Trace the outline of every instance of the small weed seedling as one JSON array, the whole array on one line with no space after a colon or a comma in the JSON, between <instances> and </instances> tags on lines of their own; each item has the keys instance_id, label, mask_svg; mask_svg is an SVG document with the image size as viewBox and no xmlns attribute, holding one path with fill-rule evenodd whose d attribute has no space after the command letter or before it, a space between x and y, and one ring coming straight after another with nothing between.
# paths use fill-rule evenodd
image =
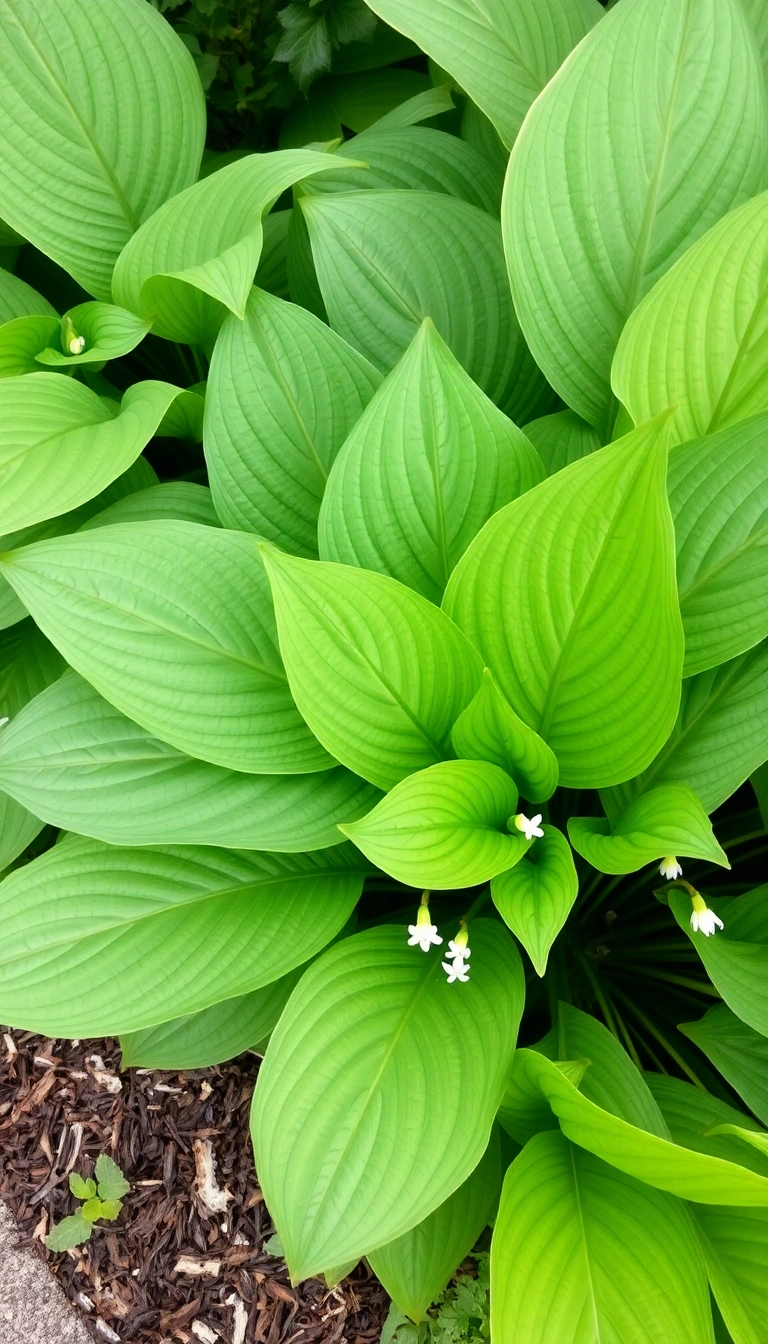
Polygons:
<instances>
[{"instance_id":1,"label":"small weed seedling","mask_svg":"<svg viewBox=\"0 0 768 1344\"><path fill-rule=\"evenodd\" d=\"M74 1171L69 1178L69 1184L72 1194L83 1203L76 1213L65 1218L53 1227L44 1241L50 1251L61 1252L82 1244L90 1239L94 1225L98 1220L113 1221L117 1218L122 1208L122 1198L128 1191L130 1187L118 1165L108 1155L101 1155L96 1162L94 1178L85 1179Z\"/></svg>"}]
</instances>

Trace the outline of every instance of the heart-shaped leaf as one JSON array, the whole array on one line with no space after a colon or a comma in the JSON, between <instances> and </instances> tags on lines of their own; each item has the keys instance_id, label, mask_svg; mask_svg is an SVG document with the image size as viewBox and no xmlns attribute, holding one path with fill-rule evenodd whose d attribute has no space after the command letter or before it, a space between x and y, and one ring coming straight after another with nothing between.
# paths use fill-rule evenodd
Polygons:
<instances>
[{"instance_id":1,"label":"heart-shaped leaf","mask_svg":"<svg viewBox=\"0 0 768 1344\"><path fill-rule=\"evenodd\" d=\"M490 670L485 667L481 686L474 698L458 718L452 730L452 744L459 758L487 760L497 765L513 777L523 797L533 803L547 800L557 787L559 769L556 757L547 745L514 711L501 693Z\"/></svg>"},{"instance_id":2,"label":"heart-shaped leaf","mask_svg":"<svg viewBox=\"0 0 768 1344\"><path fill-rule=\"evenodd\" d=\"M667 784L655 787L635 798L612 824L608 819L595 817L571 817L568 821L568 833L575 850L600 872L615 874L635 872L644 865L671 855L688 856L729 868L729 861L716 839L706 812L694 791L680 784Z\"/></svg>"},{"instance_id":3,"label":"heart-shaped leaf","mask_svg":"<svg viewBox=\"0 0 768 1344\"><path fill-rule=\"evenodd\" d=\"M0 267L0 324L4 324L23 316L35 314L51 317L59 317L50 302L23 280Z\"/></svg>"},{"instance_id":4,"label":"heart-shaped leaf","mask_svg":"<svg viewBox=\"0 0 768 1344\"><path fill-rule=\"evenodd\" d=\"M55 347L42 349L36 357L38 364L56 367L104 362L127 354L137 346L150 329L150 324L134 313L107 303L89 302L77 306L65 314L62 324L62 338ZM82 349L78 349L80 341L84 342Z\"/></svg>"},{"instance_id":5,"label":"heart-shaped leaf","mask_svg":"<svg viewBox=\"0 0 768 1344\"><path fill-rule=\"evenodd\" d=\"M491 888L494 903L505 922L522 943L529 955L538 975L544 975L551 946L564 924L578 892L578 878L568 840L557 828L544 824L544 836L535 840L526 854L512 869L493 878Z\"/></svg>"}]
</instances>

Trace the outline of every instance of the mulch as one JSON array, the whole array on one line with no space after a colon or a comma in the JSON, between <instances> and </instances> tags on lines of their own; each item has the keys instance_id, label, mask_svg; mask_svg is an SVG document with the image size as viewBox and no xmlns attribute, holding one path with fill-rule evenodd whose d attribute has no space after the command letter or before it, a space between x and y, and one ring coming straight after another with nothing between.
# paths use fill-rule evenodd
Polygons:
<instances>
[{"instance_id":1,"label":"mulch","mask_svg":"<svg viewBox=\"0 0 768 1344\"><path fill-rule=\"evenodd\" d=\"M390 1301L364 1262L334 1290L315 1278L292 1288L284 1261L264 1249L273 1230L254 1171L247 1123L258 1061L252 1054L217 1067L174 1074L140 1069L121 1072L117 1041L56 1042L30 1033L9 1030L0 1041L0 1194L15 1216L26 1244L37 1248L98 1341L134 1341L138 1344L242 1344L371 1344L379 1338ZM87 1245L60 1255L47 1252L42 1243L52 1224L76 1209L67 1184L70 1170L88 1178L100 1153L112 1155L132 1185L117 1223L96 1228ZM212 1212L198 1178L207 1152L214 1157L217 1186L232 1195L223 1212Z\"/></svg>"}]
</instances>

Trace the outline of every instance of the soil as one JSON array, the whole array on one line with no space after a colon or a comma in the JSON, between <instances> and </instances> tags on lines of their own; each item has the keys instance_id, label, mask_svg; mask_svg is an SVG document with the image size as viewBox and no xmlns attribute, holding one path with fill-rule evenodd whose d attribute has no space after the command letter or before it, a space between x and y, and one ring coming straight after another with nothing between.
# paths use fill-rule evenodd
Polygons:
<instances>
[{"instance_id":1,"label":"soil","mask_svg":"<svg viewBox=\"0 0 768 1344\"><path fill-rule=\"evenodd\" d=\"M175 1074L137 1069L120 1073L120 1053L116 1040L69 1042L8 1030L0 1042L0 1196L13 1211L26 1245L35 1246L83 1317L95 1339L153 1344L280 1344L375 1344L390 1305L386 1294L363 1261L336 1289L315 1278L292 1288L284 1261L264 1247L273 1230L253 1168L247 1118L259 1060L250 1053L221 1066ZM68 1189L69 1171L90 1177L97 1157L104 1151L115 1159L132 1186L116 1223L95 1227L90 1243L60 1255L47 1252L42 1241L52 1225L79 1207ZM215 1179L226 1198L209 1194L200 1179L207 1156L215 1161ZM225 1211L215 1213L204 1201L206 1197Z\"/></svg>"}]
</instances>

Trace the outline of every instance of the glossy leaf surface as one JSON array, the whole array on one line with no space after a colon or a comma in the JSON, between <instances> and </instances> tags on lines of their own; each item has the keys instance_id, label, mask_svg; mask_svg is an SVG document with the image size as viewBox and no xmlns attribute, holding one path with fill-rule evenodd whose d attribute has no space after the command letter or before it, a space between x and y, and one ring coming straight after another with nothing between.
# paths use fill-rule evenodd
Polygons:
<instances>
[{"instance_id":1,"label":"glossy leaf surface","mask_svg":"<svg viewBox=\"0 0 768 1344\"><path fill-rule=\"evenodd\" d=\"M672 854L700 859L725 867L730 867L727 857L716 839L707 815L699 799L690 788L677 784L659 786L639 795L612 825L608 819L589 817L568 819L568 833L574 848L600 872L618 874L634 872L646 864Z\"/></svg>"},{"instance_id":2,"label":"glossy leaf surface","mask_svg":"<svg viewBox=\"0 0 768 1344\"><path fill-rule=\"evenodd\" d=\"M513 868L494 877L491 886L494 904L507 925L523 944L539 977L544 975L551 946L564 924L578 892L578 879L570 847L565 836L555 827L544 824L544 837L536 839L521 860Z\"/></svg>"},{"instance_id":3,"label":"glossy leaf surface","mask_svg":"<svg viewBox=\"0 0 768 1344\"><path fill-rule=\"evenodd\" d=\"M544 741L514 711L501 693L491 671L485 667L481 686L473 699L454 724L451 736L454 749L459 758L487 760L505 770L515 781L522 796L531 802L540 802L549 798L557 786L559 770L557 759Z\"/></svg>"}]
</instances>

